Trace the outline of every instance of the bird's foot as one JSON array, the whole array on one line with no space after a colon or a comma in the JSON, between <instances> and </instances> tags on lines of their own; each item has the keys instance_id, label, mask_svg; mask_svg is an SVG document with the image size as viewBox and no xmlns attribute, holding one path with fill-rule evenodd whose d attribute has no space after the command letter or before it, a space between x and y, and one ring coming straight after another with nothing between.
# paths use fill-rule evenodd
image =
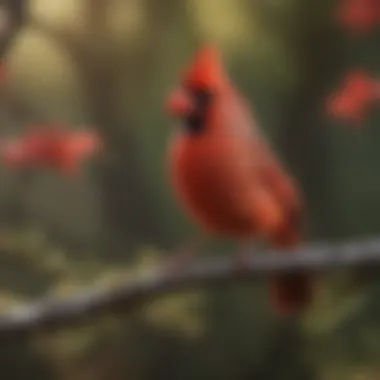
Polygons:
<instances>
[{"instance_id":1,"label":"bird's foot","mask_svg":"<svg viewBox=\"0 0 380 380\"><path fill-rule=\"evenodd\" d=\"M236 268L240 271L246 271L249 266L251 259L251 252L246 248L248 247L241 248L243 249L238 250L235 256L235 262Z\"/></svg>"},{"instance_id":2,"label":"bird's foot","mask_svg":"<svg viewBox=\"0 0 380 380\"><path fill-rule=\"evenodd\" d=\"M179 271L187 265L193 261L202 245L203 240L199 239L194 239L184 243L174 250L173 256L168 259L164 265L164 271L170 274L172 274Z\"/></svg>"}]
</instances>

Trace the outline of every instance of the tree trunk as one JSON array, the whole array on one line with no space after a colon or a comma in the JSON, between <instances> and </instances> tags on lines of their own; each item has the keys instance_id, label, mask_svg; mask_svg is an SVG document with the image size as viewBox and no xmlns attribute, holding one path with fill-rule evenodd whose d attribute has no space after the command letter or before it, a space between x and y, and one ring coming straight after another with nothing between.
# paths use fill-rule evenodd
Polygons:
<instances>
[{"instance_id":1,"label":"tree trunk","mask_svg":"<svg viewBox=\"0 0 380 380\"><path fill-rule=\"evenodd\" d=\"M314 237L327 237L331 232L328 213L329 207L329 178L330 172L329 167L330 155L328 137L322 118L330 83L338 71L337 62L339 62L339 46L338 35L328 25L328 21L334 10L328 2L296 0L297 10L297 18L293 27L293 32L290 37L293 42L294 52L300 78L300 83L293 96L284 103L284 116L279 141L286 160L301 184L304 191L306 206L306 220L311 214L312 224L309 233ZM294 375L288 378L309 380L317 377L316 370L311 366L305 366L305 361L299 360L306 357L307 348L300 325L297 321L287 322L285 320L273 345L272 360L275 354L283 344L280 342L286 342L287 359L284 363L282 369L287 373L291 367ZM287 347L293 347L290 352Z\"/></svg>"},{"instance_id":2,"label":"tree trunk","mask_svg":"<svg viewBox=\"0 0 380 380\"><path fill-rule=\"evenodd\" d=\"M329 89L329 85L338 71L339 54L339 43L336 31L331 30L328 25L328 20L334 9L326 9L323 3L318 1L308 2L297 0L298 7L297 18L291 38L293 42L295 56L300 76L300 83L294 95L284 105L284 120L280 136L280 146L289 165L299 180L303 188L307 206L306 215L313 215L312 235L327 236L331 230L327 213L329 209L329 167L330 157L329 144L323 120L324 107Z\"/></svg>"}]
</instances>

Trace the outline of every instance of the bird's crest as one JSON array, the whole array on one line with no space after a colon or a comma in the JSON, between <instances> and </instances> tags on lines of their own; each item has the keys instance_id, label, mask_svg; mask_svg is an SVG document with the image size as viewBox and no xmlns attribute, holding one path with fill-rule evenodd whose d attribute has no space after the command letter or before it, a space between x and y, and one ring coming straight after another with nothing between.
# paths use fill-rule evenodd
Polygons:
<instances>
[{"instance_id":1,"label":"bird's crest","mask_svg":"<svg viewBox=\"0 0 380 380\"><path fill-rule=\"evenodd\" d=\"M199 50L188 67L183 74L183 83L186 87L199 89L214 90L219 88L226 81L220 55L217 49L211 46L206 46Z\"/></svg>"}]
</instances>

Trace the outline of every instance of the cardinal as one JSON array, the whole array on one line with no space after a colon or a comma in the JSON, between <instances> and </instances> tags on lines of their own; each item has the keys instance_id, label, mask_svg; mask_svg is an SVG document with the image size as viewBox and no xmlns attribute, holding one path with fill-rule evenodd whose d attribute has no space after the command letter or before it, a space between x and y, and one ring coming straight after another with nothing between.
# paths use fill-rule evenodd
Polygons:
<instances>
[{"instance_id":1,"label":"cardinal","mask_svg":"<svg viewBox=\"0 0 380 380\"><path fill-rule=\"evenodd\" d=\"M358 127L362 126L369 111L371 106L375 103L378 103L380 99L380 87L379 82L363 71L359 69L351 70L346 76L340 88L336 93L329 97L327 106L329 114L335 118L350 121L354 126Z\"/></svg>"},{"instance_id":2,"label":"cardinal","mask_svg":"<svg viewBox=\"0 0 380 380\"><path fill-rule=\"evenodd\" d=\"M223 68L220 55L214 47L206 46L198 52L188 68L184 71L180 85L170 96L167 101L167 111L179 121L177 132L169 144L168 155L170 178L179 202L207 236L232 238L244 244L258 238L264 239L273 247L280 248L286 251L301 244L303 209L300 191L294 180L285 171L260 130L243 97L231 82ZM302 274L287 274L274 276L270 283L270 293L275 309L282 314L293 314L303 311L312 298L312 284L309 276ZM237 256L241 262L245 254L241 251Z\"/></svg>"},{"instance_id":3,"label":"cardinal","mask_svg":"<svg viewBox=\"0 0 380 380\"><path fill-rule=\"evenodd\" d=\"M100 150L102 145L99 135L93 131L70 131L60 125L56 125L51 127L34 126L29 129L24 136L17 139L3 141L0 145L0 155L4 162L11 167L21 169L39 167L48 168L59 171L63 174L69 176L74 176L78 174L80 169L80 165L85 158L93 155Z\"/></svg>"}]
</instances>

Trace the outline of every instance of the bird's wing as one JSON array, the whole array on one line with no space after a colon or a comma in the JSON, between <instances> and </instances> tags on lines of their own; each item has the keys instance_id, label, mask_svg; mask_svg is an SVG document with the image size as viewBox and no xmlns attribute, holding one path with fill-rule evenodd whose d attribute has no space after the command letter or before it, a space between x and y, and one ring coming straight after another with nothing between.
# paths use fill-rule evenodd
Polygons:
<instances>
[{"instance_id":1,"label":"bird's wing","mask_svg":"<svg viewBox=\"0 0 380 380\"><path fill-rule=\"evenodd\" d=\"M293 179L285 170L283 166L275 156L268 145L263 141L259 141L256 143L256 147L258 154L258 159L260 163L260 177L263 182L270 190L282 205L289 207L300 207L300 198L295 181Z\"/></svg>"}]
</instances>

